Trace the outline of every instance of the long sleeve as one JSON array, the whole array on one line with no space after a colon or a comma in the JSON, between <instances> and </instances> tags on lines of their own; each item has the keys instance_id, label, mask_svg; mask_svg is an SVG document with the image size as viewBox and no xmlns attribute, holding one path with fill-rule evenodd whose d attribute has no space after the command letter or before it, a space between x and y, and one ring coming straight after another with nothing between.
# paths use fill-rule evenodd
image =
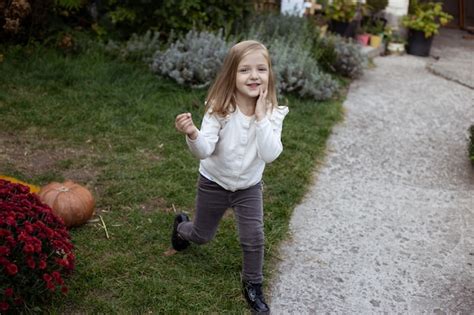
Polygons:
<instances>
[{"instance_id":1,"label":"long sleeve","mask_svg":"<svg viewBox=\"0 0 474 315\"><path fill-rule=\"evenodd\" d=\"M203 119L197 138L193 140L186 136L186 141L189 148L192 154L199 159L204 159L210 156L214 152L217 142L219 138L219 131L221 128L221 124L219 120L213 115L206 113Z\"/></svg>"},{"instance_id":2,"label":"long sleeve","mask_svg":"<svg viewBox=\"0 0 474 315\"><path fill-rule=\"evenodd\" d=\"M280 106L275 108L271 114L260 121L256 123L257 152L259 156L264 162L269 163L275 160L279 156L283 149L283 146L281 142L281 136L283 121L289 110L286 106Z\"/></svg>"}]
</instances>

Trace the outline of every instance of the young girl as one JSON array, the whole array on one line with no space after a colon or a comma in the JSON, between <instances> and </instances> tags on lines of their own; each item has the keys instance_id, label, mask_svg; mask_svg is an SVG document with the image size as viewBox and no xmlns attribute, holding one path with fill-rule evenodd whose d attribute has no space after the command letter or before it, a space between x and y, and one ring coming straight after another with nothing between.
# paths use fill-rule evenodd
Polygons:
<instances>
[{"instance_id":1,"label":"young girl","mask_svg":"<svg viewBox=\"0 0 474 315\"><path fill-rule=\"evenodd\" d=\"M179 252L189 246L189 242L200 244L208 243L214 236L220 221L227 208L233 208L237 222L240 242L243 252L243 265L242 278L244 295L252 310L259 313L268 313L269 309L262 293L264 245L262 187L261 180L265 165L276 159L282 151L281 134L283 121L288 111L287 107L277 106L275 86L269 53L265 46L255 40L242 41L231 48L217 77L210 89L206 101L206 113L203 119L200 131L195 125L189 112L177 115L175 123L177 130L185 134L187 144L193 155L200 159L199 176L194 222L190 222L186 214L178 214L175 218L172 235L172 247Z\"/></svg>"}]
</instances>

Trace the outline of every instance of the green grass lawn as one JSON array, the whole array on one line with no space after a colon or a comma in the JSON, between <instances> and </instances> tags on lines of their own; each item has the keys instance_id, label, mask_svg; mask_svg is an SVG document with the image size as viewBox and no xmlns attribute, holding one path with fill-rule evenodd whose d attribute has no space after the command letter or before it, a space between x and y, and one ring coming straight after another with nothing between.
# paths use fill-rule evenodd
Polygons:
<instances>
[{"instance_id":1,"label":"green grass lawn","mask_svg":"<svg viewBox=\"0 0 474 315\"><path fill-rule=\"evenodd\" d=\"M33 184L44 185L51 181L70 179L88 187L97 199L96 214L101 214L111 238L106 238L105 231L97 221L71 230L77 261L76 271L68 281L70 292L66 297L55 299L47 311L54 313L212 313L243 313L247 308L240 291L241 253L232 212L223 219L215 239L207 245L191 247L184 252L169 257L162 254L169 248L173 209L189 212L192 216L199 162L189 153L183 136L174 129L174 117L185 110L191 112L198 124L202 116L205 91L188 89L152 75L146 66L113 60L97 50L76 56L66 56L51 50L4 52L5 60L0 65L0 174L13 176ZM285 120L282 138L284 150L278 160L267 166L264 176L265 185L266 287L271 278L273 268L278 261L278 244L286 235L291 212L306 192L316 165L323 158L326 141L334 124L342 118L341 100L318 103L291 97L287 100L291 111Z\"/></svg>"}]
</instances>

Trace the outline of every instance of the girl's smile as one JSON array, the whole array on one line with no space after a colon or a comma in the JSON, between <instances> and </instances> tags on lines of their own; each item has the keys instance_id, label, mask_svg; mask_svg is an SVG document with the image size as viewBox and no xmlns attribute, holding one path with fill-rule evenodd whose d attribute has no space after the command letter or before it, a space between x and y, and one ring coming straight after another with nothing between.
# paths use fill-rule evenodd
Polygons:
<instances>
[{"instance_id":1,"label":"girl's smile","mask_svg":"<svg viewBox=\"0 0 474 315\"><path fill-rule=\"evenodd\" d=\"M255 83L254 83L247 84L248 87L252 89L258 89L260 85L261 84Z\"/></svg>"}]
</instances>

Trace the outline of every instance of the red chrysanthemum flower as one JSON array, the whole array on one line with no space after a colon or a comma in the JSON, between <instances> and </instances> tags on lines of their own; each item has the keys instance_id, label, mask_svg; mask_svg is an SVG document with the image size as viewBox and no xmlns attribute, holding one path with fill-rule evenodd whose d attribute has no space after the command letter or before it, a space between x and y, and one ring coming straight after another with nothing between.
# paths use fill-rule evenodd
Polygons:
<instances>
[{"instance_id":1,"label":"red chrysanthemum flower","mask_svg":"<svg viewBox=\"0 0 474 315\"><path fill-rule=\"evenodd\" d=\"M46 285L48 290L53 292L54 290L55 292L56 286L53 282L52 282L47 282Z\"/></svg>"},{"instance_id":2,"label":"red chrysanthemum flower","mask_svg":"<svg viewBox=\"0 0 474 315\"><path fill-rule=\"evenodd\" d=\"M50 275L46 273L42 275L44 276L42 277L45 282L50 282L52 279L51 275Z\"/></svg>"},{"instance_id":3,"label":"red chrysanthemum flower","mask_svg":"<svg viewBox=\"0 0 474 315\"><path fill-rule=\"evenodd\" d=\"M18 267L14 264L9 264L6 268L7 273L12 276L16 275L18 271Z\"/></svg>"},{"instance_id":4,"label":"red chrysanthemum flower","mask_svg":"<svg viewBox=\"0 0 474 315\"><path fill-rule=\"evenodd\" d=\"M31 256L27 258L27 264L29 268L34 269L36 266L36 264L33 258Z\"/></svg>"},{"instance_id":5,"label":"red chrysanthemum flower","mask_svg":"<svg viewBox=\"0 0 474 315\"><path fill-rule=\"evenodd\" d=\"M10 249L6 246L0 246L0 255L4 256L8 256L10 252Z\"/></svg>"},{"instance_id":6,"label":"red chrysanthemum flower","mask_svg":"<svg viewBox=\"0 0 474 315\"><path fill-rule=\"evenodd\" d=\"M46 268L47 266L47 264L45 260L41 260L39 263L38 268L42 270Z\"/></svg>"},{"instance_id":7,"label":"red chrysanthemum flower","mask_svg":"<svg viewBox=\"0 0 474 315\"><path fill-rule=\"evenodd\" d=\"M0 302L0 311L7 311L9 308L9 304L6 302Z\"/></svg>"},{"instance_id":8,"label":"red chrysanthemum flower","mask_svg":"<svg viewBox=\"0 0 474 315\"><path fill-rule=\"evenodd\" d=\"M25 254L29 254L34 253L35 249L33 245L31 244L25 244L23 248L23 251Z\"/></svg>"},{"instance_id":9,"label":"red chrysanthemum flower","mask_svg":"<svg viewBox=\"0 0 474 315\"><path fill-rule=\"evenodd\" d=\"M63 294L67 294L68 292L68 287L64 286L61 287L61 291Z\"/></svg>"},{"instance_id":10,"label":"red chrysanthemum flower","mask_svg":"<svg viewBox=\"0 0 474 315\"><path fill-rule=\"evenodd\" d=\"M26 307L41 306L40 303L49 300L55 292L67 293L67 288L64 284L65 277L74 269L75 257L72 251L73 247L69 234L62 220L52 213L51 209L40 201L37 195L29 193L29 187L3 180L0 180L0 308L0 312L10 311L15 312L20 312Z\"/></svg>"},{"instance_id":11,"label":"red chrysanthemum flower","mask_svg":"<svg viewBox=\"0 0 474 315\"><path fill-rule=\"evenodd\" d=\"M7 297L12 297L14 293L14 292L13 288L9 287L10 288L6 288L4 291L4 295Z\"/></svg>"}]
</instances>

